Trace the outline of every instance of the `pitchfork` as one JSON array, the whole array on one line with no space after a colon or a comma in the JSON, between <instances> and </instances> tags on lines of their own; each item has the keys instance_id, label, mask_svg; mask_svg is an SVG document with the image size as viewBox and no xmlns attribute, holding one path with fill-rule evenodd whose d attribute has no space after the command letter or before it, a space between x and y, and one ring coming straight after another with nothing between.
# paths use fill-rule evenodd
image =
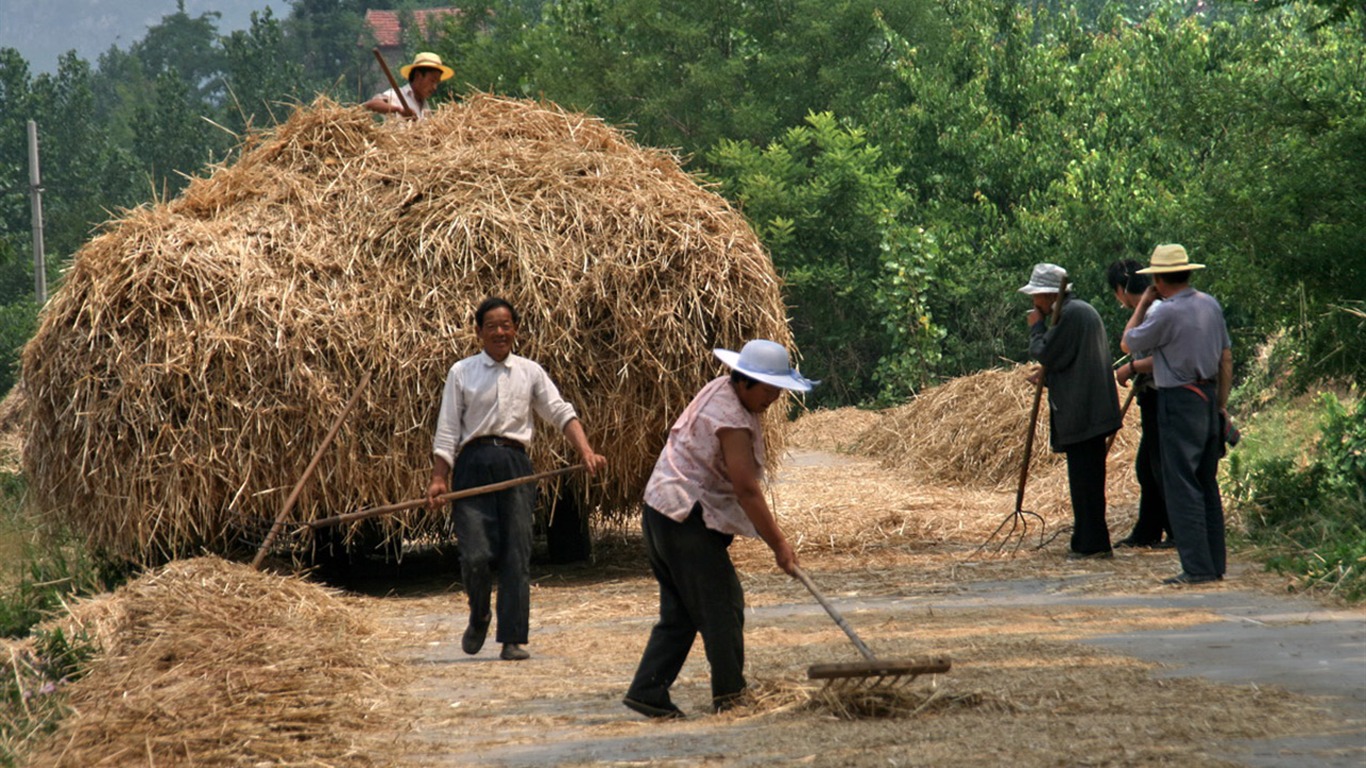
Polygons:
<instances>
[{"instance_id":1,"label":"pitchfork","mask_svg":"<svg viewBox=\"0 0 1366 768\"><path fill-rule=\"evenodd\" d=\"M1046 527L1046 522L1042 516L1035 512L1023 509L1023 500L1036 429L1036 423L1041 404L1045 375L1044 367L1040 367L1037 373L1037 381L1030 415L1028 420L1024 456L1020 472L1015 508L982 544L974 550L971 556L975 556L993 542L1009 523L1010 529L1001 538L994 551L998 553L1002 552L1012 538L1018 534L1018 540L1012 552L1012 557L1023 544L1028 532L1030 518L1036 519L1040 527L1039 535L1041 543ZM1068 278L1062 277L1057 298L1052 309L1051 324L1056 327L1068 286Z\"/></svg>"}]
</instances>

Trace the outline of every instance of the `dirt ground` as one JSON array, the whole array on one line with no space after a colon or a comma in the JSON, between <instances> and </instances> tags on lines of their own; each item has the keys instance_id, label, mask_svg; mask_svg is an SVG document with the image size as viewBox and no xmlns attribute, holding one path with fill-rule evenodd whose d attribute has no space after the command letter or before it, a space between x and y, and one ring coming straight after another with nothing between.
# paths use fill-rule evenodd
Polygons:
<instances>
[{"instance_id":1,"label":"dirt ground","mask_svg":"<svg viewBox=\"0 0 1366 768\"><path fill-rule=\"evenodd\" d=\"M1179 571L1174 551L1120 550L1112 561L1068 561L1066 534L1048 541L1068 521L1049 518L1040 550L1037 522L1017 550L973 552L1014 506L1014 493L923 487L867 459L797 450L772 486L772 501L805 569L882 659L951 657L951 672L918 678L889 702L894 710L879 716L841 717L848 695L825 700L804 675L811 664L860 660L855 648L800 584L779 572L761 542L738 539L733 551L747 596L747 672L755 695L748 705L721 715L709 714L708 672L699 642L674 689L674 699L689 715L681 721L649 722L619 704L654 620L658 597L633 523L598 531L591 564L533 566L530 661L502 662L492 638L480 654L466 657L459 645L467 614L456 571L415 557L405 563L406 579L353 580L354 601L386 626L391 653L412 665L408 685L394 696L408 731L395 736L393 761L412 766L971 765L1359 765L1366 761L1366 716L1363 612L1286 599L1283 581L1235 558L1226 582L1196 587L1163 587L1160 580ZM1111 498L1111 534L1117 540L1132 526L1134 503ZM1309 627L1320 645L1298 645L1288 634Z\"/></svg>"}]
</instances>

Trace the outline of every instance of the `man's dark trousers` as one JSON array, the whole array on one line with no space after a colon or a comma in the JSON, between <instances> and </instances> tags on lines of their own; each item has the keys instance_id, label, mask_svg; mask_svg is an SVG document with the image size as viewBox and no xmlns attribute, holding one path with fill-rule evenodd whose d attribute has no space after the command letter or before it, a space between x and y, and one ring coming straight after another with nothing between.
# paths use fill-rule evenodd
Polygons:
<instances>
[{"instance_id":1,"label":"man's dark trousers","mask_svg":"<svg viewBox=\"0 0 1366 768\"><path fill-rule=\"evenodd\" d=\"M460 555L462 578L469 602L471 623L486 622L491 615L490 608L494 570L498 580L496 641L500 643L527 644L529 631L530 563L536 485L529 483L501 491L458 500L452 503L452 516ZM524 451L515 447L468 443L460 452L453 470L452 490L460 490L508 480L533 474L532 464Z\"/></svg>"},{"instance_id":2,"label":"man's dark trousers","mask_svg":"<svg viewBox=\"0 0 1366 768\"><path fill-rule=\"evenodd\" d=\"M1106 435L1101 435L1063 447L1067 462L1070 496L1074 514L1074 527L1071 543L1071 552L1088 555L1111 551L1111 547L1106 518L1105 478L1106 474Z\"/></svg>"},{"instance_id":3,"label":"man's dark trousers","mask_svg":"<svg viewBox=\"0 0 1366 768\"><path fill-rule=\"evenodd\" d=\"M1144 545L1157 543L1162 540L1164 533L1171 539L1171 530L1162 489L1161 472L1160 427L1158 423L1157 400L1157 390L1145 388L1138 393L1135 398L1139 407L1141 424L1141 435L1136 457L1135 468L1140 491L1138 517L1132 532L1129 537L1135 544Z\"/></svg>"},{"instance_id":4,"label":"man's dark trousers","mask_svg":"<svg viewBox=\"0 0 1366 768\"><path fill-rule=\"evenodd\" d=\"M1199 578L1223 577L1226 561L1224 514L1217 480L1218 464L1222 449L1215 387L1211 384L1194 384L1160 389L1158 405L1164 492L1170 523L1183 570L1189 576Z\"/></svg>"},{"instance_id":5,"label":"man's dark trousers","mask_svg":"<svg viewBox=\"0 0 1366 768\"><path fill-rule=\"evenodd\" d=\"M743 632L743 591L727 549L734 537L705 527L701 505L695 505L684 523L676 522L644 504L642 525L650 566L660 586L660 619L653 628L627 698L663 708L670 707L669 689L681 670L697 634L701 634L710 669L713 703L725 702L745 690Z\"/></svg>"}]
</instances>

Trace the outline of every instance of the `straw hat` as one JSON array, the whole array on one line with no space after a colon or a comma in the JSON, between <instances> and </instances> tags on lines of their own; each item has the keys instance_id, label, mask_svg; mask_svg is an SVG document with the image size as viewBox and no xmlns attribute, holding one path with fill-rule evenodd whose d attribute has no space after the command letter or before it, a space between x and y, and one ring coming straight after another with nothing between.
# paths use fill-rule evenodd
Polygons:
<instances>
[{"instance_id":1,"label":"straw hat","mask_svg":"<svg viewBox=\"0 0 1366 768\"><path fill-rule=\"evenodd\" d=\"M714 354L728 367L761 382L789 390L806 392L819 383L805 378L796 370L791 367L787 350L778 343L763 339L757 339L747 342L739 353L723 349L714 349Z\"/></svg>"},{"instance_id":2,"label":"straw hat","mask_svg":"<svg viewBox=\"0 0 1366 768\"><path fill-rule=\"evenodd\" d=\"M1048 263L1041 263L1034 266L1029 282L1024 286L1018 289L1021 293L1029 294L1058 293L1063 281L1067 276L1066 270L1060 266ZM1067 290L1071 291L1071 285Z\"/></svg>"},{"instance_id":3,"label":"straw hat","mask_svg":"<svg viewBox=\"0 0 1366 768\"><path fill-rule=\"evenodd\" d=\"M1187 253L1183 246L1179 244L1162 244L1155 247L1150 258L1150 267L1138 270L1135 274L1158 274L1196 270L1206 268L1203 264L1190 263Z\"/></svg>"},{"instance_id":4,"label":"straw hat","mask_svg":"<svg viewBox=\"0 0 1366 768\"><path fill-rule=\"evenodd\" d=\"M455 74L452 69L444 65L439 55L431 52L418 52L412 63L404 66L399 70L404 79L409 79L410 71L416 68L429 68L441 71L441 82L450 79Z\"/></svg>"}]
</instances>

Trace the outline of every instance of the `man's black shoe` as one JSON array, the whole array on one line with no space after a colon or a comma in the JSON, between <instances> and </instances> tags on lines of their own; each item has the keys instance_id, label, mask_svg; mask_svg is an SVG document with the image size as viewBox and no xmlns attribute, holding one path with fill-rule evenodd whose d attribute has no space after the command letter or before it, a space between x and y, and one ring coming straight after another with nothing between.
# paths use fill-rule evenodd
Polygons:
<instances>
[{"instance_id":1,"label":"man's black shoe","mask_svg":"<svg viewBox=\"0 0 1366 768\"><path fill-rule=\"evenodd\" d=\"M1163 580L1162 584L1173 585L1193 585L1214 582L1220 580L1220 577L1211 575L1207 576L1195 576L1183 572L1175 576Z\"/></svg>"},{"instance_id":2,"label":"man's black shoe","mask_svg":"<svg viewBox=\"0 0 1366 768\"><path fill-rule=\"evenodd\" d=\"M1111 559L1114 555L1110 549L1091 553L1071 552L1067 553L1067 559L1071 560L1092 559Z\"/></svg>"},{"instance_id":3,"label":"man's black shoe","mask_svg":"<svg viewBox=\"0 0 1366 768\"><path fill-rule=\"evenodd\" d=\"M650 704L627 697L623 699L623 704L630 709L645 716L656 719L681 719L686 716L681 710L671 703L662 706Z\"/></svg>"},{"instance_id":4,"label":"man's black shoe","mask_svg":"<svg viewBox=\"0 0 1366 768\"><path fill-rule=\"evenodd\" d=\"M462 649L466 654L473 655L478 653L484 644L491 617L486 617L482 622L476 622L472 618L465 631L462 640Z\"/></svg>"},{"instance_id":5,"label":"man's black shoe","mask_svg":"<svg viewBox=\"0 0 1366 768\"><path fill-rule=\"evenodd\" d=\"M531 655L520 644L508 643L504 643L500 654L500 658L507 661L519 661L529 659Z\"/></svg>"}]
</instances>

